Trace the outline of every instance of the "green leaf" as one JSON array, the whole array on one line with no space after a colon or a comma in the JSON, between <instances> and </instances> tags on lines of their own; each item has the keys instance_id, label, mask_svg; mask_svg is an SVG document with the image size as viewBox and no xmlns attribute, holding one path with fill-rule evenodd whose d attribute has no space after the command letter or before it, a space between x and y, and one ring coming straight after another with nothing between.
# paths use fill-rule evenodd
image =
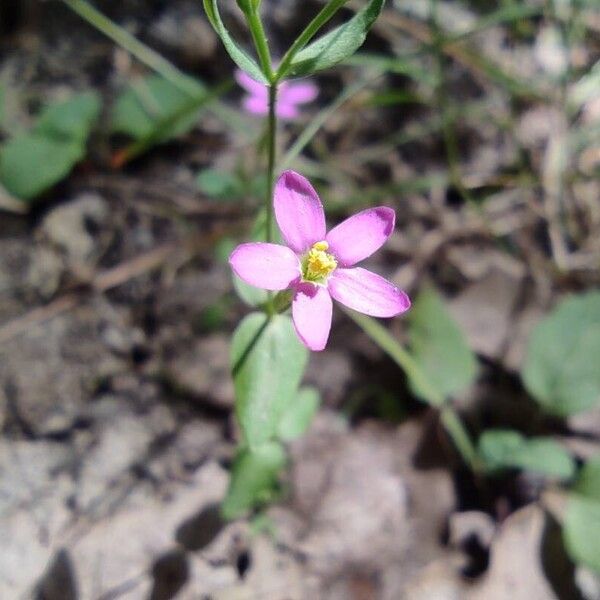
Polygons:
<instances>
[{"instance_id":1,"label":"green leaf","mask_svg":"<svg viewBox=\"0 0 600 600\"><path fill-rule=\"evenodd\" d=\"M570 494L563 529L563 536L567 550L571 557L576 563L584 565L600 573L600 501L576 494Z\"/></svg>"},{"instance_id":2,"label":"green leaf","mask_svg":"<svg viewBox=\"0 0 600 600\"><path fill-rule=\"evenodd\" d=\"M99 96L94 92L85 92L74 96L66 101L52 104L43 109L37 119L33 132L48 137L63 138L70 142L77 142L84 144L100 112L101 104Z\"/></svg>"},{"instance_id":3,"label":"green leaf","mask_svg":"<svg viewBox=\"0 0 600 600\"><path fill-rule=\"evenodd\" d=\"M234 289L240 299L247 305L253 307L259 307L264 305L268 299L268 293L266 290L249 285L241 279L234 273L232 273L232 278Z\"/></svg>"},{"instance_id":4,"label":"green leaf","mask_svg":"<svg viewBox=\"0 0 600 600\"><path fill-rule=\"evenodd\" d=\"M364 43L367 33L379 15L383 7L385 0L372 0L346 23L338 27L311 43L295 55L286 74L298 77L311 74L330 67L350 56Z\"/></svg>"},{"instance_id":5,"label":"green leaf","mask_svg":"<svg viewBox=\"0 0 600 600\"><path fill-rule=\"evenodd\" d=\"M157 138L156 143L187 133L197 122L198 105L207 95L206 88L199 82L195 82L197 86L197 99L168 80L158 75L153 75L133 83L119 96L113 108L111 125L113 133L121 133L138 140L153 136L157 129L168 122L170 126Z\"/></svg>"},{"instance_id":6,"label":"green leaf","mask_svg":"<svg viewBox=\"0 0 600 600\"><path fill-rule=\"evenodd\" d=\"M226 496L221 506L221 513L224 518L230 520L244 515L251 509L269 502L277 491L278 477L286 462L285 452L280 444L276 442L269 442L253 449L243 449L238 452L233 464L229 486Z\"/></svg>"},{"instance_id":7,"label":"green leaf","mask_svg":"<svg viewBox=\"0 0 600 600\"><path fill-rule=\"evenodd\" d=\"M300 389L295 399L289 405L283 414L279 424L277 434L279 438L284 441L290 441L299 437L308 429L318 409L320 402L320 396L317 389L309 387Z\"/></svg>"},{"instance_id":8,"label":"green leaf","mask_svg":"<svg viewBox=\"0 0 600 600\"><path fill-rule=\"evenodd\" d=\"M475 355L468 346L460 328L448 312L438 294L432 288L421 291L408 314L409 326L409 341L413 356L427 378L428 382L446 398L450 397L466 389L475 380L477 373L477 363ZM411 388L416 395L427 400L432 395L424 390L422 383L415 378L409 377Z\"/></svg>"},{"instance_id":9,"label":"green leaf","mask_svg":"<svg viewBox=\"0 0 600 600\"><path fill-rule=\"evenodd\" d=\"M65 101L52 104L43 109L31 131L14 137L4 144L0 150L0 181L12 195L23 200L31 200L64 178L85 154L85 143L100 110L100 101L98 95L92 92L86 92L73 96Z\"/></svg>"},{"instance_id":10,"label":"green leaf","mask_svg":"<svg viewBox=\"0 0 600 600\"><path fill-rule=\"evenodd\" d=\"M254 79L262 83L267 84L268 82L261 69L254 59L234 41L225 26L218 11L217 0L203 0L203 5L208 18L211 24L221 39L227 52L238 67L247 73Z\"/></svg>"},{"instance_id":11,"label":"green leaf","mask_svg":"<svg viewBox=\"0 0 600 600\"><path fill-rule=\"evenodd\" d=\"M280 419L290 402L294 399L308 359L308 351L299 341L290 318L285 315L277 315L270 317L262 313L252 313L244 318L233 335L231 353L231 361L236 399L236 414L249 446L254 448L275 436Z\"/></svg>"},{"instance_id":12,"label":"green leaf","mask_svg":"<svg viewBox=\"0 0 600 600\"><path fill-rule=\"evenodd\" d=\"M587 462L582 468L569 496L563 530L563 536L567 550L573 560L577 563L585 565L600 573L600 457L595 457Z\"/></svg>"},{"instance_id":13,"label":"green leaf","mask_svg":"<svg viewBox=\"0 0 600 600\"><path fill-rule=\"evenodd\" d=\"M496 471L509 468L517 468L540 473L548 476L566 479L572 477L575 471L575 463L570 454L559 444L550 438L526 438L516 431L499 429L484 431L479 440L478 451L488 471Z\"/></svg>"},{"instance_id":14,"label":"green leaf","mask_svg":"<svg viewBox=\"0 0 600 600\"><path fill-rule=\"evenodd\" d=\"M525 387L547 413L564 417L592 408L600 403L600 371L598 359L600 355L600 292L594 291L564 300L553 312L536 327L530 339L522 375Z\"/></svg>"},{"instance_id":15,"label":"green leaf","mask_svg":"<svg viewBox=\"0 0 600 600\"><path fill-rule=\"evenodd\" d=\"M0 180L6 189L14 196L23 200L31 200L60 181L69 174L72 168L85 154L85 146L78 142L65 141L48 137L43 135L27 133L11 139L0 149Z\"/></svg>"}]
</instances>

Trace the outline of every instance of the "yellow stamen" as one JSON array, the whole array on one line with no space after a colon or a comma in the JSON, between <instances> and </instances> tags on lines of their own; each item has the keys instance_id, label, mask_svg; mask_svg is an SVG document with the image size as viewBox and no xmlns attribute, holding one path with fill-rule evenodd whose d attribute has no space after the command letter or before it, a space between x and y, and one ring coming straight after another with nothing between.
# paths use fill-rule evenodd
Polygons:
<instances>
[{"instance_id":1,"label":"yellow stamen","mask_svg":"<svg viewBox=\"0 0 600 600\"><path fill-rule=\"evenodd\" d=\"M313 248L317 250L324 251L328 250L329 246L328 242L326 241L318 241L320 242L316 242L313 246Z\"/></svg>"},{"instance_id":2,"label":"yellow stamen","mask_svg":"<svg viewBox=\"0 0 600 600\"><path fill-rule=\"evenodd\" d=\"M314 244L306 256L304 263L303 276L305 280L319 283L323 282L328 275L337 267L337 262L333 255L326 252L330 245L325 241L319 241Z\"/></svg>"}]
</instances>

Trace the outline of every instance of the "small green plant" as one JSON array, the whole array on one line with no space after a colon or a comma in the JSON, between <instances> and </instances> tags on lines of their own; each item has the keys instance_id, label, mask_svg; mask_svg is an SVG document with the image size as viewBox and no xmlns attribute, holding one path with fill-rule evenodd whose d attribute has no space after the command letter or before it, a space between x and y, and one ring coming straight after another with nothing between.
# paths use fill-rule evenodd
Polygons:
<instances>
[{"instance_id":1,"label":"small green plant","mask_svg":"<svg viewBox=\"0 0 600 600\"><path fill-rule=\"evenodd\" d=\"M437 132L442 136L449 166L448 172L428 174L405 181L388 182L365 189L344 201L343 208L355 204L371 206L382 196L450 184L477 209L459 168L455 127L459 118L488 115L489 107L484 101L457 106L448 101L445 63L451 50L486 80L521 100L543 99L549 88L517 77L462 44L471 35L504 22L518 27L546 12L546 7L512 3L494 10L460 35L444 34L432 1L431 19L420 52L404 56L354 55L384 7L384 0L368 0L349 20L321 36L322 28L347 4L346 0L328 0L279 59L274 61L260 14L260 0L237 0L255 47L252 54L232 37L220 16L217 0L203 0L206 15L238 68L236 78L247 93L243 105L253 116L265 116L265 135L257 142L257 154L266 153L264 174L205 169L197 175L198 190L214 200L234 201L256 194L265 199L246 242L233 251L234 285L239 297L253 309L238 325L231 344L231 362L235 391L235 408L241 435L222 512L228 520L249 514L281 496L280 476L287 463L285 444L305 433L320 403L318 390L301 387L310 351L320 350L328 340L332 296L347 305L346 314L403 370L413 394L436 412L466 466L481 480L514 470L530 471L565 489L569 499L563 526L565 545L574 561L600 571L600 462L591 458L579 471L572 454L554 439L504 428L483 430L475 443L455 406L455 400L475 383L480 373L480 363L439 295L431 288L422 289L406 318L408 337L406 347L374 316L391 316L408 307L402 292L385 287L378 278L349 278L336 292L335 274L351 269L361 257L345 255L368 242L370 253L382 244L394 221L381 212L364 212L380 231L354 231L345 247L328 238L320 199L306 178L288 170L328 117L352 96L368 87L374 76L357 79L315 117L278 159L276 137L280 122L298 117L305 100L315 97L315 82L294 82L340 63L365 67L376 73L398 73L418 84L415 92L391 89L371 95L367 104L416 103L433 108L433 118L416 131L392 132L386 143L362 153L365 158ZM591 292L565 299L533 331L521 375L525 387L544 415L561 419L599 406L600 382L597 358L600 354L600 293ZM213 101L228 83L213 90L183 74L81 0L63 1L157 73L132 84L119 98L112 112L112 131L131 137L132 143L116 156L115 164L122 164L150 147L187 132L205 105L233 124L235 113ZM575 114L597 89L597 66L566 94L568 112ZM317 179L330 182L327 166L312 165ZM418 60L421 53L434 58L434 69L425 69ZM79 150L87 134L66 134ZM28 135L46 136L37 124ZM230 239L219 256L232 252ZM10 190L4 176L4 163L0 163L1 179Z\"/></svg>"}]
</instances>

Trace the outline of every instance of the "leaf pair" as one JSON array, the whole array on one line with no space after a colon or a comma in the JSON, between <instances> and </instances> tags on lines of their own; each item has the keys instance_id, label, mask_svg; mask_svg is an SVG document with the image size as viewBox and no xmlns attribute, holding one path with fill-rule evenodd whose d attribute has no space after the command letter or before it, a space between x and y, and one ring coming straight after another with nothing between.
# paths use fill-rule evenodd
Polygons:
<instances>
[{"instance_id":1,"label":"leaf pair","mask_svg":"<svg viewBox=\"0 0 600 600\"><path fill-rule=\"evenodd\" d=\"M297 391L307 363L308 351L298 340L291 319L285 315L269 316L263 313L251 313L241 322L233 336L231 352L231 360L236 400L236 415L244 436L244 443L234 461L229 488L221 509L224 517L229 519L239 517L248 510L271 500L277 489L278 476L286 461L285 451L280 443L299 436L307 429L318 407L319 396L316 390L308 388Z\"/></svg>"},{"instance_id":2,"label":"leaf pair","mask_svg":"<svg viewBox=\"0 0 600 600\"><path fill-rule=\"evenodd\" d=\"M278 80L289 76L296 77L305 76L330 67L350 56L364 43L367 33L379 15L383 7L385 0L370 0L366 6L347 22L302 48L293 56L284 72L278 73ZM217 0L203 0L204 8L210 22L222 41L228 53L237 66L257 81L266 84L270 83L268 78L254 58L247 53L232 37L223 22L218 9Z\"/></svg>"}]
</instances>

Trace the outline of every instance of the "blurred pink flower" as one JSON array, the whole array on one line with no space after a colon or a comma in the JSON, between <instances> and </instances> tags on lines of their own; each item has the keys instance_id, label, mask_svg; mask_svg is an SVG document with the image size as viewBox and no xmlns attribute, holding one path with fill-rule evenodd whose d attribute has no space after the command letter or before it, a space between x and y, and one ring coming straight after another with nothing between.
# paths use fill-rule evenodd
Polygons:
<instances>
[{"instance_id":1,"label":"blurred pink flower","mask_svg":"<svg viewBox=\"0 0 600 600\"><path fill-rule=\"evenodd\" d=\"M376 317L392 317L404 312L411 306L407 295L381 276L354 265L372 254L383 245L394 229L395 211L387 207L369 208L350 217L326 233L325 217L321 201L310 183L301 174L286 170L277 181L274 193L274 210L276 219L287 246L261 242L240 244L231 254L229 261L235 273L248 284L261 288L275 291L288 289L292 291L292 317L299 338L311 350L322 351L328 341L332 317L332 298L352 309Z\"/></svg>"},{"instance_id":2,"label":"blurred pink flower","mask_svg":"<svg viewBox=\"0 0 600 600\"><path fill-rule=\"evenodd\" d=\"M318 96L318 88L312 81L296 82L289 82L285 81L279 84L276 102L276 116L281 119L292 120L300 117L299 106L312 101ZM267 86L253 79L246 73L238 69L235 73L235 78L239 85L248 92L242 103L245 110L253 115L268 115L268 90Z\"/></svg>"}]
</instances>

